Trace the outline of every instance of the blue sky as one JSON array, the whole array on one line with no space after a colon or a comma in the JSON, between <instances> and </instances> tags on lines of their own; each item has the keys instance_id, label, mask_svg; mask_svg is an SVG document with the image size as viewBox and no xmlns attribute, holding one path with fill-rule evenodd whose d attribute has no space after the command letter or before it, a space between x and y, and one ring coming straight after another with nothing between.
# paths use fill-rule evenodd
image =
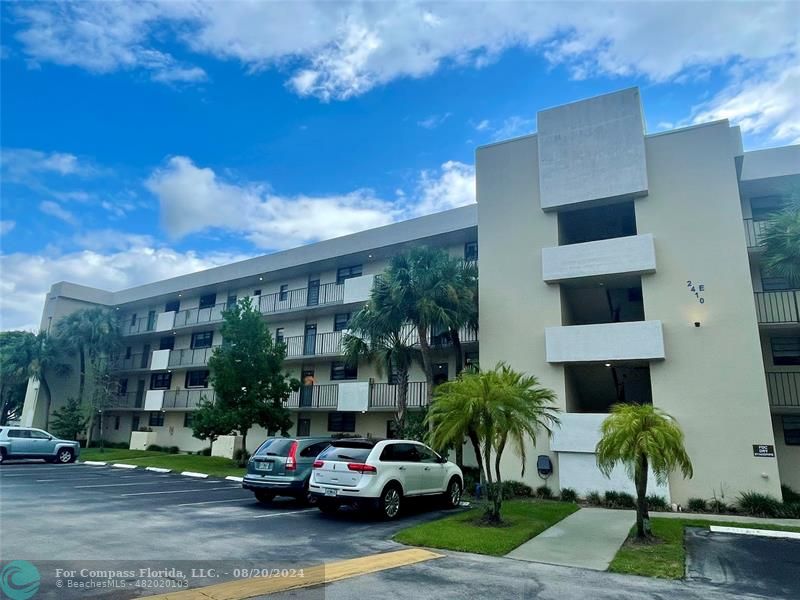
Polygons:
<instances>
[{"instance_id":1,"label":"blue sky","mask_svg":"<svg viewBox=\"0 0 800 600\"><path fill-rule=\"evenodd\" d=\"M48 285L64 279L112 290L474 202L474 148L480 144L535 131L535 114L542 108L633 85L640 85L649 132L721 118L742 124L747 149L800 142L798 3L692 2L590 3L257 3L186 1L56 3L2 2L2 30L2 184L2 328L36 328Z\"/></svg>"}]
</instances>

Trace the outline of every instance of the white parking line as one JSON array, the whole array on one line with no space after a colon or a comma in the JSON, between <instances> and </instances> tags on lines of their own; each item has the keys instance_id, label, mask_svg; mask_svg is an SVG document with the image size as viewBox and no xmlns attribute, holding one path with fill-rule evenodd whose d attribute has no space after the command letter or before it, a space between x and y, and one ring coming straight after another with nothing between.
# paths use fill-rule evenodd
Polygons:
<instances>
[{"instance_id":1,"label":"white parking line","mask_svg":"<svg viewBox=\"0 0 800 600\"><path fill-rule=\"evenodd\" d=\"M98 475L96 476L84 477L72 479L66 479L62 478L54 479L39 479L33 480L38 483L45 482L60 482L73 483L77 481L83 481L109 479L131 479L139 476L121 476L111 477L103 475Z\"/></svg>"},{"instance_id":2,"label":"white parking line","mask_svg":"<svg viewBox=\"0 0 800 600\"><path fill-rule=\"evenodd\" d=\"M265 518L281 516L286 516L298 514L318 510L315 508L310 508L306 509L298 510L294 511L277 513L273 513L262 515L254 516L255 519Z\"/></svg>"},{"instance_id":3,"label":"white parking line","mask_svg":"<svg viewBox=\"0 0 800 600\"><path fill-rule=\"evenodd\" d=\"M156 492L143 492L135 493L121 494L121 496L137 496L144 495L167 494L182 493L201 492L217 490L232 489L242 489L237 486L223 486L225 487L207 488L198 488L186 490L154 491Z\"/></svg>"},{"instance_id":4,"label":"white parking line","mask_svg":"<svg viewBox=\"0 0 800 600\"><path fill-rule=\"evenodd\" d=\"M254 499L251 495L251 497L235 499L205 501L190 503L183 503L174 506L181 507L201 505L214 504L222 503L245 502L245 501L254 502Z\"/></svg>"},{"instance_id":5,"label":"white parking line","mask_svg":"<svg viewBox=\"0 0 800 600\"><path fill-rule=\"evenodd\" d=\"M130 469L134 469L138 468L138 465L129 464L125 463L115 463L111 465L111 466L115 468Z\"/></svg>"},{"instance_id":6,"label":"white parking line","mask_svg":"<svg viewBox=\"0 0 800 600\"><path fill-rule=\"evenodd\" d=\"M154 485L154 481L144 481L146 482L124 483L100 484L73 486L76 489L93 488L116 487L126 486L147 485ZM184 483L179 480L168 480L166 481L162 480L156 483L162 484L171 483Z\"/></svg>"}]
</instances>

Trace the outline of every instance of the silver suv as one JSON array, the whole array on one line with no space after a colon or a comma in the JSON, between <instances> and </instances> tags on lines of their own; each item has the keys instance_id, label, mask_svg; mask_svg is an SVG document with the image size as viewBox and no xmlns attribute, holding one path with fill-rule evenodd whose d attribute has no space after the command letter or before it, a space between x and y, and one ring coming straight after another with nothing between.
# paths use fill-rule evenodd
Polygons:
<instances>
[{"instance_id":1,"label":"silver suv","mask_svg":"<svg viewBox=\"0 0 800 600\"><path fill-rule=\"evenodd\" d=\"M63 440L57 438L45 431L39 429L24 427L12 427L2 426L0 430L0 463L12 458L39 458L49 462L55 462L64 464L73 462L79 457L80 447L78 441Z\"/></svg>"}]
</instances>

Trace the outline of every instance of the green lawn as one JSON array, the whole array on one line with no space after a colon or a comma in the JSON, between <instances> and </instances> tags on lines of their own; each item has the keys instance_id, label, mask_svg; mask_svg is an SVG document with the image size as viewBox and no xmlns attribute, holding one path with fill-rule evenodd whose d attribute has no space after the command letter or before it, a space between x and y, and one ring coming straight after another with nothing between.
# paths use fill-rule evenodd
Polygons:
<instances>
[{"instance_id":1,"label":"green lawn","mask_svg":"<svg viewBox=\"0 0 800 600\"><path fill-rule=\"evenodd\" d=\"M87 460L111 462L121 462L138 465L144 467L149 466L167 468L176 471L194 471L222 477L230 475L237 476L243 476L245 469L237 467L231 460L225 458L183 454L170 454L162 452L130 450L122 449L106 449L103 453L97 448L81 449L80 460Z\"/></svg>"},{"instance_id":2,"label":"green lawn","mask_svg":"<svg viewBox=\"0 0 800 600\"><path fill-rule=\"evenodd\" d=\"M679 579L684 577L685 554L684 539L684 527L707 527L714 525L792 531L800 532L800 528L761 524L724 522L707 520L652 518L651 524L654 536L660 538L661 543L645 545L638 545L627 542L620 548L609 567L608 571L669 579ZM632 528L631 535L636 532Z\"/></svg>"},{"instance_id":3,"label":"green lawn","mask_svg":"<svg viewBox=\"0 0 800 600\"><path fill-rule=\"evenodd\" d=\"M520 500L511 500L503 502L502 515L506 525L497 527L476 524L476 520L483 514L483 508L479 507L434 521L414 526L399 532L393 539L405 544L500 556L504 555L579 509L576 504L550 501Z\"/></svg>"}]
</instances>

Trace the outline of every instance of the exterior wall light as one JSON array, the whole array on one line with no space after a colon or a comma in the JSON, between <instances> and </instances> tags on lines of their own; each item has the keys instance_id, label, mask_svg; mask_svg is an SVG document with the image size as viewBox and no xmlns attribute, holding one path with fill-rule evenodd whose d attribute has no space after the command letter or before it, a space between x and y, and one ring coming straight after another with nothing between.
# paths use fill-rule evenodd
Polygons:
<instances>
[{"instance_id":1,"label":"exterior wall light","mask_svg":"<svg viewBox=\"0 0 800 600\"><path fill-rule=\"evenodd\" d=\"M694 324L695 327L698 328L701 326L701 322L699 321L695 321Z\"/></svg>"}]
</instances>

